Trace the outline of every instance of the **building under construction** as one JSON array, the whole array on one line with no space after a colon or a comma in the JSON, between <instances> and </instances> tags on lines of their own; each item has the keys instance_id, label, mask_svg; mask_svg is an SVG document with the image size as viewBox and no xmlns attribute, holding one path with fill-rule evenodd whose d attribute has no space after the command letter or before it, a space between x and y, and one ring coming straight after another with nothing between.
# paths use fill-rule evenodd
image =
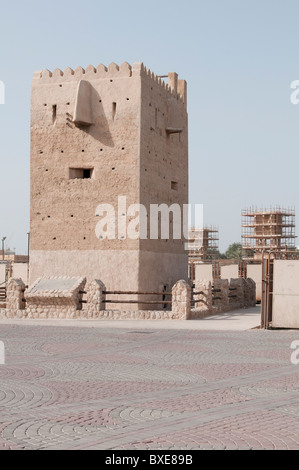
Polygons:
<instances>
[{"instance_id":1,"label":"building under construction","mask_svg":"<svg viewBox=\"0 0 299 470\"><path fill-rule=\"evenodd\" d=\"M218 258L219 254L219 248L218 244L219 238L219 232L218 228L210 226L199 229L197 228L193 228L189 230L189 259L206 262Z\"/></svg>"},{"instance_id":2,"label":"building under construction","mask_svg":"<svg viewBox=\"0 0 299 470\"><path fill-rule=\"evenodd\" d=\"M242 211L242 251L243 259L261 259L263 250L279 252L294 250L296 237L295 232L295 209L289 209L285 210L277 206L275 209L258 210L250 208Z\"/></svg>"}]
</instances>

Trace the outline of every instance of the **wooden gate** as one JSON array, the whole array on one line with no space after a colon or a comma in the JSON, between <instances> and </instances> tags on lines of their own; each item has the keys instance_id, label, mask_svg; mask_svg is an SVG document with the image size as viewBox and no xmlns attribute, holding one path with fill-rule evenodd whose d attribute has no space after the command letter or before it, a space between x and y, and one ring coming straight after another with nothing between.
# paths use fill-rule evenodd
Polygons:
<instances>
[{"instance_id":1,"label":"wooden gate","mask_svg":"<svg viewBox=\"0 0 299 470\"><path fill-rule=\"evenodd\" d=\"M268 329L272 321L273 297L273 270L274 264L275 254L267 253L262 262L262 288L261 311L261 328Z\"/></svg>"}]
</instances>

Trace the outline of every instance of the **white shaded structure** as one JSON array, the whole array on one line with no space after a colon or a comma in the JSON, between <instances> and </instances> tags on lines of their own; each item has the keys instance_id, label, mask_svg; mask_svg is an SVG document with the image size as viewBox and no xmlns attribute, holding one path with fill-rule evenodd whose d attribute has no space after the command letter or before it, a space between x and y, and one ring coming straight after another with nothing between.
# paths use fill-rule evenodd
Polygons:
<instances>
[{"instance_id":1,"label":"white shaded structure","mask_svg":"<svg viewBox=\"0 0 299 470\"><path fill-rule=\"evenodd\" d=\"M274 260L273 283L273 295L272 318L272 327L283 328L299 328L299 260Z\"/></svg>"},{"instance_id":2,"label":"white shaded structure","mask_svg":"<svg viewBox=\"0 0 299 470\"><path fill-rule=\"evenodd\" d=\"M195 281L200 281L204 280L213 282L213 269L212 264L196 264L194 265L195 269Z\"/></svg>"},{"instance_id":3,"label":"white shaded structure","mask_svg":"<svg viewBox=\"0 0 299 470\"><path fill-rule=\"evenodd\" d=\"M221 266L221 279L226 279L231 280L229 279L234 279L238 278L239 274L239 265L237 264L231 264L233 265L229 265Z\"/></svg>"},{"instance_id":4,"label":"white shaded structure","mask_svg":"<svg viewBox=\"0 0 299 470\"><path fill-rule=\"evenodd\" d=\"M247 277L253 279L256 284L256 301L260 303L262 296L262 268L261 264L248 264L247 267Z\"/></svg>"}]
</instances>

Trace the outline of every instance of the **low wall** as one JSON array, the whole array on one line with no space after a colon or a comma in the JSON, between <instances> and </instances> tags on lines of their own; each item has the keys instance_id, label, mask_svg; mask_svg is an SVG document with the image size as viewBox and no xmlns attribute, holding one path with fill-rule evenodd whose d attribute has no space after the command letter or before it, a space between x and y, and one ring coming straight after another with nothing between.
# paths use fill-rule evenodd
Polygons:
<instances>
[{"instance_id":1,"label":"low wall","mask_svg":"<svg viewBox=\"0 0 299 470\"><path fill-rule=\"evenodd\" d=\"M86 278L51 277L53 278L39 278L29 289L25 290L25 285L21 279L10 279L7 288L7 308L0 311L0 318L55 319L141 319L153 319L157 320L166 319L186 320L190 319L191 305L191 287L186 281L180 280L172 287L172 310L157 311L153 310L104 310L104 296L106 289L102 281L96 280L86 283ZM87 300L82 300L85 295Z\"/></svg>"},{"instance_id":2,"label":"low wall","mask_svg":"<svg viewBox=\"0 0 299 470\"><path fill-rule=\"evenodd\" d=\"M75 319L79 319L118 320L171 320L178 319L175 314L171 311L134 311L112 310L104 310L92 315L89 315L86 310L77 310L74 314L68 315L68 312L60 312L60 315L55 313L55 316L50 312L43 311L41 312L37 312L37 316L29 316L27 310L15 310L13 317L8 315L7 309L0 309L0 319L8 319L12 318L25 319Z\"/></svg>"},{"instance_id":3,"label":"low wall","mask_svg":"<svg viewBox=\"0 0 299 470\"><path fill-rule=\"evenodd\" d=\"M215 279L213 287L209 281L196 281L194 291L198 292L202 291L202 295L194 295L193 298L201 302L195 304L191 312L191 319L201 318L210 315L227 312L238 309L247 308L256 305L256 299L255 282L251 279L237 278L239 279L231 279L230 282L226 279Z\"/></svg>"},{"instance_id":4,"label":"low wall","mask_svg":"<svg viewBox=\"0 0 299 470\"><path fill-rule=\"evenodd\" d=\"M172 289L172 310L137 310L105 309L105 298L106 288L101 281L95 280L86 284L86 278L64 278L39 279L30 289L25 290L25 285L21 279L10 279L7 288L7 309L0 309L0 318L49 319L88 319L111 320L130 320L134 319L151 320L186 320L198 318L212 314L229 311L238 308L249 307L255 304L255 284L253 280L233 279L231 281L218 279L214 281L214 285L208 280L195 282L195 288L193 298L196 302L191 304L191 286L183 280L177 282ZM86 296L86 300L82 299Z\"/></svg>"}]
</instances>

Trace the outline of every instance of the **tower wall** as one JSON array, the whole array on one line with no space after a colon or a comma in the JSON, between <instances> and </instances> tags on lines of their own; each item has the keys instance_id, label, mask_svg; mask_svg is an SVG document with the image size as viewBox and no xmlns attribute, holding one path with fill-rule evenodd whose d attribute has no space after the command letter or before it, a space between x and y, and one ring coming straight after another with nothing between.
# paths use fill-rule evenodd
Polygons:
<instances>
[{"instance_id":1,"label":"tower wall","mask_svg":"<svg viewBox=\"0 0 299 470\"><path fill-rule=\"evenodd\" d=\"M185 80L178 80L177 74L173 73L168 74L168 83L156 76L148 69L142 67L141 74L142 79L141 110L140 172L140 200L149 213L151 204L165 204L169 207L173 204L178 204L183 214L183 205L188 203L188 118L186 108L187 86ZM161 239L160 234L157 240L150 239L150 227L148 227L148 240L141 240L141 251L140 256L141 266L139 280L141 289L148 287L155 288L158 282L160 288L164 285L168 287L173 285L179 279L188 279L188 254L183 236L179 239L172 239L174 221L171 212L169 225L170 233L169 239ZM183 227L181 223L181 231L183 235ZM155 276L150 275L154 272Z\"/></svg>"},{"instance_id":2,"label":"tower wall","mask_svg":"<svg viewBox=\"0 0 299 470\"><path fill-rule=\"evenodd\" d=\"M176 73L170 76L171 87L155 76L141 64L130 65L124 62L120 67L112 63L108 69L102 65L95 68L90 66L84 71L80 66L74 71L68 68L63 72L57 69L52 73L46 70L34 74L31 103L31 194L30 283L43 276L85 276L90 280L100 278L108 289L133 290L142 288L157 289L162 285L175 283L179 279L187 279L187 254L182 240L135 240L124 238L117 230L117 218L123 216L124 209L118 210L118 196L127 196L127 205L140 203L145 205L177 202L181 205L188 202L188 166L186 88L183 81L176 82ZM95 212L99 204L110 204L116 209L116 240L99 240L96 235L96 227L99 220ZM167 127L184 129L178 133L168 134Z\"/></svg>"}]
</instances>

